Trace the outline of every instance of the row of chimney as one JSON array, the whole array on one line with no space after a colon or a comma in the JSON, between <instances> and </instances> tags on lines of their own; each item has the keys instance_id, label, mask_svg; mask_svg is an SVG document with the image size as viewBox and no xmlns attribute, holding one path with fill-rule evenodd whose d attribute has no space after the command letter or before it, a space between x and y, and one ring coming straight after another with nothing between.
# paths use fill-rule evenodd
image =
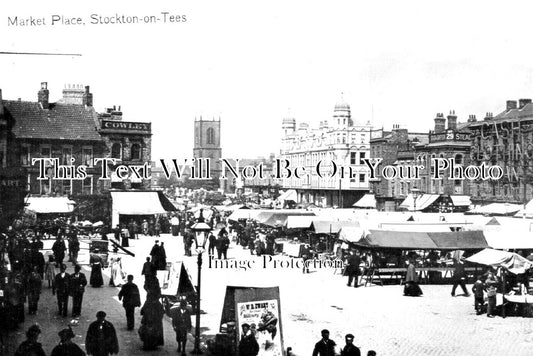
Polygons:
<instances>
[{"instance_id":1,"label":"row of chimney","mask_svg":"<svg viewBox=\"0 0 533 356\"><path fill-rule=\"evenodd\" d=\"M445 118L443 113L437 113L435 119L434 118L435 125L434 132L437 133L442 132L446 130L446 118ZM452 110L447 117L448 123L448 129L455 130L456 130L457 126L457 117L454 110Z\"/></svg>"},{"instance_id":2,"label":"row of chimney","mask_svg":"<svg viewBox=\"0 0 533 356\"><path fill-rule=\"evenodd\" d=\"M90 87L88 86L83 87L82 85L67 85L63 90L63 97L62 101L67 104L75 104L89 106L93 106L93 95L90 91ZM50 107L49 96L49 91L47 87L47 82L41 82L41 88L38 93L38 101L44 109L48 109Z\"/></svg>"}]
</instances>

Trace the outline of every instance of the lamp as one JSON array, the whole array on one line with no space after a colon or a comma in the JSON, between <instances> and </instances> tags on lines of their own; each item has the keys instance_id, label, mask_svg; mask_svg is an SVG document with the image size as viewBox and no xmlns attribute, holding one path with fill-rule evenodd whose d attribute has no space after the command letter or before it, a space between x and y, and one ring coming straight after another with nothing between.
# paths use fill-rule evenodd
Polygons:
<instances>
[{"instance_id":1,"label":"lamp","mask_svg":"<svg viewBox=\"0 0 533 356\"><path fill-rule=\"evenodd\" d=\"M195 337L195 344L194 348L191 353L197 355L202 353L200 346L200 317L201 287L201 277L202 255L205 250L205 245L207 241L208 232L212 230L211 226L205 222L203 215L203 209L200 209L200 215L198 218L196 223L192 225L190 229L194 232L198 241L199 235L202 235L201 240L201 246L196 242L196 248L198 256L197 262L198 266L197 293L197 309L196 314Z\"/></svg>"}]
</instances>

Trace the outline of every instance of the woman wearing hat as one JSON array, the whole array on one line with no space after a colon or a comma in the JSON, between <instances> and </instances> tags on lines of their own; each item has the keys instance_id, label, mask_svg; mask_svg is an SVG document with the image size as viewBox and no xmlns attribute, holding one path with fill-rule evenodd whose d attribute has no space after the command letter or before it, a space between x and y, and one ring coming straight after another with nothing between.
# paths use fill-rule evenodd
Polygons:
<instances>
[{"instance_id":1,"label":"woman wearing hat","mask_svg":"<svg viewBox=\"0 0 533 356\"><path fill-rule=\"evenodd\" d=\"M42 347L41 343L37 342L39 335L41 332L40 328L36 323L27 330L26 335L27 339L19 345L15 353L15 356L44 356L46 355Z\"/></svg>"},{"instance_id":2,"label":"woman wearing hat","mask_svg":"<svg viewBox=\"0 0 533 356\"><path fill-rule=\"evenodd\" d=\"M52 351L51 356L66 356L64 355L73 356L85 356L86 354L79 346L71 341L75 336L72 330L69 325L69 328L61 330L58 334L60 338L60 342Z\"/></svg>"}]
</instances>

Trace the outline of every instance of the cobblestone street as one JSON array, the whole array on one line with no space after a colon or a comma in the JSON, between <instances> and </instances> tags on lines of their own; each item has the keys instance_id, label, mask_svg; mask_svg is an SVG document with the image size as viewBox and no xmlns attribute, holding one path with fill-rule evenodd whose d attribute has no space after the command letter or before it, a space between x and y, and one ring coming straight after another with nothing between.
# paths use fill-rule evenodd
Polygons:
<instances>
[{"instance_id":1,"label":"cobblestone street","mask_svg":"<svg viewBox=\"0 0 533 356\"><path fill-rule=\"evenodd\" d=\"M256 260L255 267L246 271L235 268L209 268L206 254L202 272L202 310L206 311L201 320L203 337L213 337L218 331L226 285L280 285L283 332L285 348L292 347L296 355L311 355L314 344L320 339L320 330L326 328L331 331L331 339L342 345L345 333L355 334L355 344L360 347L363 354L372 348L381 355L530 355L533 348L533 325L530 319L514 317L490 319L485 316L476 316L473 306L473 297L450 297L451 285L421 285L424 295L416 298L402 296L402 287L397 285L350 288L346 286L346 279L331 269L322 269L305 275L298 269L262 268L261 257L250 256L248 251L232 245L228 253L229 259ZM177 354L175 338L169 318L164 318L165 345L157 351L147 352L141 350L141 342L137 333L140 322L139 309L136 309L136 327L134 331L127 331L124 311L116 296L119 289L107 285L108 270L104 270L105 285L101 288L86 287L80 323L72 326L76 334L75 342L84 347L86 330L98 310L104 310L108 314L107 319L115 325L119 338L121 355L158 355ZM57 333L73 319L57 317L57 303L49 288L44 287L37 316L26 315L26 322L13 334L12 345L17 344L24 340L24 332L34 322L39 322L43 331L40 339L48 355L59 340ZM137 254L135 258L122 255L124 270L134 275L144 300L143 279L140 275L142 264L156 238L142 237L138 240L131 240L131 250ZM196 284L196 256L182 257L182 239L165 235L158 239L164 241L169 262L183 259ZM193 349L193 338L189 335L188 350ZM287 257L277 256L275 260L286 260ZM90 271L85 268L84 272L89 279Z\"/></svg>"}]
</instances>

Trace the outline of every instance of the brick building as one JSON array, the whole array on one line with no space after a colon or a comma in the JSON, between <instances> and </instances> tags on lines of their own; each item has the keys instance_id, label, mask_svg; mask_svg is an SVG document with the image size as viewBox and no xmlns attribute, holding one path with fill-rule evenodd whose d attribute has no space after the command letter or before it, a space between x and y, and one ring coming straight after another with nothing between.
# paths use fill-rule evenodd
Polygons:
<instances>
[{"instance_id":1,"label":"brick building","mask_svg":"<svg viewBox=\"0 0 533 356\"><path fill-rule=\"evenodd\" d=\"M429 133L411 133L406 129L402 128L396 123L391 131L377 130L373 130L371 134L370 147L370 157L383 159L379 166L383 167L414 159L415 147L427 145ZM371 189L376 198L377 208L381 210L395 210L398 202L406 193L409 189L410 182L394 184L381 176L382 171L378 169L376 178L371 183Z\"/></svg>"},{"instance_id":2,"label":"brick building","mask_svg":"<svg viewBox=\"0 0 533 356\"><path fill-rule=\"evenodd\" d=\"M470 128L472 139L472 149L470 153L470 160L476 164L498 165L503 168L504 175L501 179L494 181L489 180L476 182L471 185L471 194L474 201L481 203L493 201L523 203L530 201L533 197L533 104L530 99L521 99L517 101L510 100L506 102L505 110L495 116L488 112L483 120L472 122Z\"/></svg>"},{"instance_id":3,"label":"brick building","mask_svg":"<svg viewBox=\"0 0 533 356\"><path fill-rule=\"evenodd\" d=\"M0 166L6 169L23 169L25 176L25 184L31 196L68 196L101 194L109 190L112 184L110 180L100 180L102 166L94 162L95 158L115 157L121 158L123 164L137 164L150 161L151 131L150 123L135 123L122 121L122 112L113 110L99 115L93 106L93 96L88 86L68 85L64 88L62 98L56 102L50 102L49 91L45 81L37 94L37 101L3 100L0 95L0 108L5 126L0 135ZM85 179L78 179L77 167L85 164L87 176ZM135 183L140 187L149 187L149 181L143 181L126 184L126 188L135 187ZM44 171L35 160L41 158L58 159L53 162L44 162Z\"/></svg>"}]
</instances>

